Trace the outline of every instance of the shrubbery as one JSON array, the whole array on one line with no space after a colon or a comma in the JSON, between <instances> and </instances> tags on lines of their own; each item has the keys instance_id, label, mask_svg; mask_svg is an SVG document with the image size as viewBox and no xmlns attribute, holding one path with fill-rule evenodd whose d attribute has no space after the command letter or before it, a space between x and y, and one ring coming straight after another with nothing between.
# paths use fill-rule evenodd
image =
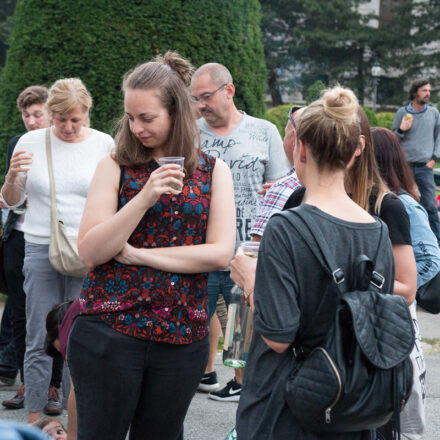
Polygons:
<instances>
[{"instance_id":1,"label":"shrubbery","mask_svg":"<svg viewBox=\"0 0 440 440\"><path fill-rule=\"evenodd\" d=\"M284 137L284 132L287 121L287 116L290 108L292 104L285 104L268 109L264 117L266 119L275 124L277 128L280 133L282 138Z\"/></svg>"},{"instance_id":2,"label":"shrubbery","mask_svg":"<svg viewBox=\"0 0 440 440\"><path fill-rule=\"evenodd\" d=\"M120 87L123 74L138 64L150 60L154 55L171 50L176 50L191 60L195 67L207 62L219 62L225 64L231 71L236 87L236 106L252 115L261 117L265 113L264 94L266 82L266 72L260 27L260 8L258 0L219 0L215 2L208 0L151 0L147 2L118 0L79 0L75 1L55 0L18 0L14 17L14 27L10 37L6 63L0 79L0 142L2 146L0 160L4 161L6 144L10 137L23 132L24 128L15 104L16 97L22 89L32 84L51 85L55 80L65 77L80 77L89 89L94 99L91 121L93 127L110 133L115 119L122 113L122 97Z\"/></svg>"},{"instance_id":3,"label":"shrubbery","mask_svg":"<svg viewBox=\"0 0 440 440\"><path fill-rule=\"evenodd\" d=\"M386 128L391 129L392 124L396 113L394 112L380 112L376 114L377 126Z\"/></svg>"},{"instance_id":4,"label":"shrubbery","mask_svg":"<svg viewBox=\"0 0 440 440\"><path fill-rule=\"evenodd\" d=\"M284 132L287 121L288 112L292 104L287 104L270 108L263 117L276 125L282 137L284 137ZM386 128L391 129L391 126L394 119L395 113L393 112L382 112L375 114L371 109L362 106L368 118L371 127L377 126Z\"/></svg>"}]
</instances>

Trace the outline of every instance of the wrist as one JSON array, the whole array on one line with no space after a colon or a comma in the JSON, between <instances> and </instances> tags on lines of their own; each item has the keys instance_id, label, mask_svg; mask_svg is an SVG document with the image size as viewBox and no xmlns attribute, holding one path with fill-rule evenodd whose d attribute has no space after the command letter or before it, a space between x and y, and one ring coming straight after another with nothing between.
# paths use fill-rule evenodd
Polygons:
<instances>
[{"instance_id":1,"label":"wrist","mask_svg":"<svg viewBox=\"0 0 440 440\"><path fill-rule=\"evenodd\" d=\"M5 177L5 183L8 185L13 186L17 185L17 176L15 175L12 176L8 173Z\"/></svg>"}]
</instances>

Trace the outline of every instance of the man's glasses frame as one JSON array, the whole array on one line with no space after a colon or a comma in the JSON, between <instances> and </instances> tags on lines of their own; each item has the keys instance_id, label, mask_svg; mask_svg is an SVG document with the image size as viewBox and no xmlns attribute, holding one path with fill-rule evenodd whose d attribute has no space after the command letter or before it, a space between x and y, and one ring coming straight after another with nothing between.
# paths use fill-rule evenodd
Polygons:
<instances>
[{"instance_id":1,"label":"man's glasses frame","mask_svg":"<svg viewBox=\"0 0 440 440\"><path fill-rule=\"evenodd\" d=\"M290 109L288 113L288 118L292 125L295 130L297 130L297 127L294 120L292 116L295 112L305 107L303 106L293 105Z\"/></svg>"},{"instance_id":2,"label":"man's glasses frame","mask_svg":"<svg viewBox=\"0 0 440 440\"><path fill-rule=\"evenodd\" d=\"M205 93L199 97L191 96L192 101L195 103L201 102L205 102L209 101L212 97L214 95L219 91L223 89L223 88L227 86L227 83L225 83L218 88L212 92L208 93Z\"/></svg>"}]
</instances>

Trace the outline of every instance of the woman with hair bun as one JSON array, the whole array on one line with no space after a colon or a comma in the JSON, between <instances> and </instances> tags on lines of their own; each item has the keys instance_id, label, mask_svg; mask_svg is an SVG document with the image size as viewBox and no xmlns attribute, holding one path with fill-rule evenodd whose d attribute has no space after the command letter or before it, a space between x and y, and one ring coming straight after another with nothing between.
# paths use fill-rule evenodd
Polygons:
<instances>
[{"instance_id":1,"label":"woman with hair bun","mask_svg":"<svg viewBox=\"0 0 440 440\"><path fill-rule=\"evenodd\" d=\"M27 199L27 208L22 228L25 241L25 254L23 271L25 279L23 288L26 294L26 351L24 361L25 406L29 413L27 422L32 423L40 418L43 408L47 414L59 414L62 410L58 388L50 385L52 359L46 355L44 349L46 316L54 305L77 298L81 290L82 278L64 275L56 271L49 261L49 246L51 234L51 222L50 217L51 197L46 150L46 134L49 129L56 196L57 211L69 237L77 236L89 186L99 160L109 154L115 143L109 135L89 128L89 112L92 106L92 97L80 79L76 78L58 79L50 89L46 106L52 121L52 128L29 131L20 138L15 148L1 193L6 203L12 208L19 206Z\"/></svg>"},{"instance_id":2,"label":"woman with hair bun","mask_svg":"<svg viewBox=\"0 0 440 440\"><path fill-rule=\"evenodd\" d=\"M208 272L227 267L233 254L235 240L235 213L231 173L225 163L201 152L198 146L198 132L191 106L187 85L192 69L191 65L177 54L169 52L128 72L123 79L124 109L116 139L116 152L101 161L92 182L79 234L79 254L91 270L86 277L80 298L81 314L74 322L70 336L67 356L76 393L78 420L78 438L84 440L100 438L124 439L130 427L130 439L183 439L183 422L189 405L203 374L208 355L207 282ZM184 157L184 172L175 164L158 165L162 157Z\"/></svg>"},{"instance_id":3,"label":"woman with hair bun","mask_svg":"<svg viewBox=\"0 0 440 440\"><path fill-rule=\"evenodd\" d=\"M323 341L330 327L337 301L329 288L329 278L293 225L299 220L289 209L270 218L261 242L255 281L255 292L250 295L250 303L254 305L254 332L237 415L237 432L239 440L275 439L304 439L308 440L329 439L375 439L373 431L335 433L326 434L305 431L296 422L284 398L286 381L294 366L290 348L300 334L302 344L311 349ZM393 287L393 257L389 240L381 240L381 234L387 234L382 223L371 216L349 197L345 189L345 174L355 157L361 154L364 144L357 113L358 101L350 90L337 87L326 92L321 99L308 106L302 114L297 131L297 142L294 152L294 161L297 174L303 186L303 197L296 197L301 204L294 209L314 218L345 275L350 277L353 258L363 253L373 260L377 254L376 268L385 278L383 292L391 292ZM312 330L307 323L313 323Z\"/></svg>"}]
</instances>

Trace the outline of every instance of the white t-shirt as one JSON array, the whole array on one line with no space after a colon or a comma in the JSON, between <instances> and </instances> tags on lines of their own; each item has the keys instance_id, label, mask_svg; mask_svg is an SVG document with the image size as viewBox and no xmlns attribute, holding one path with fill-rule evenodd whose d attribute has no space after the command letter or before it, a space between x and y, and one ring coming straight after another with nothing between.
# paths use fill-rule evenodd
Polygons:
<instances>
[{"instance_id":1,"label":"white t-shirt","mask_svg":"<svg viewBox=\"0 0 440 440\"><path fill-rule=\"evenodd\" d=\"M289 165L286 158L281 137L275 125L265 120L253 117L243 113L243 117L230 133L226 136L221 136L210 129L203 118L197 121L200 132L202 151L210 155L222 159L231 169L234 185L235 206L236 206L237 245L244 241L252 240L250 233L257 210L262 198L258 193L264 183L268 180L276 180L286 175L289 170Z\"/></svg>"},{"instance_id":2,"label":"white t-shirt","mask_svg":"<svg viewBox=\"0 0 440 440\"><path fill-rule=\"evenodd\" d=\"M77 236L89 187L97 165L100 159L109 154L114 147L114 142L110 135L92 129L92 134L82 142L74 143L64 142L55 136L51 129L51 145L58 215L66 227L68 236ZM39 244L50 244L50 187L46 153L45 135L47 129L41 129L28 132L22 136L13 151L24 150L33 153L32 165L27 173L20 173L20 184L26 189L20 201L16 206L20 206L27 194L27 208L22 229L26 241Z\"/></svg>"}]
</instances>

